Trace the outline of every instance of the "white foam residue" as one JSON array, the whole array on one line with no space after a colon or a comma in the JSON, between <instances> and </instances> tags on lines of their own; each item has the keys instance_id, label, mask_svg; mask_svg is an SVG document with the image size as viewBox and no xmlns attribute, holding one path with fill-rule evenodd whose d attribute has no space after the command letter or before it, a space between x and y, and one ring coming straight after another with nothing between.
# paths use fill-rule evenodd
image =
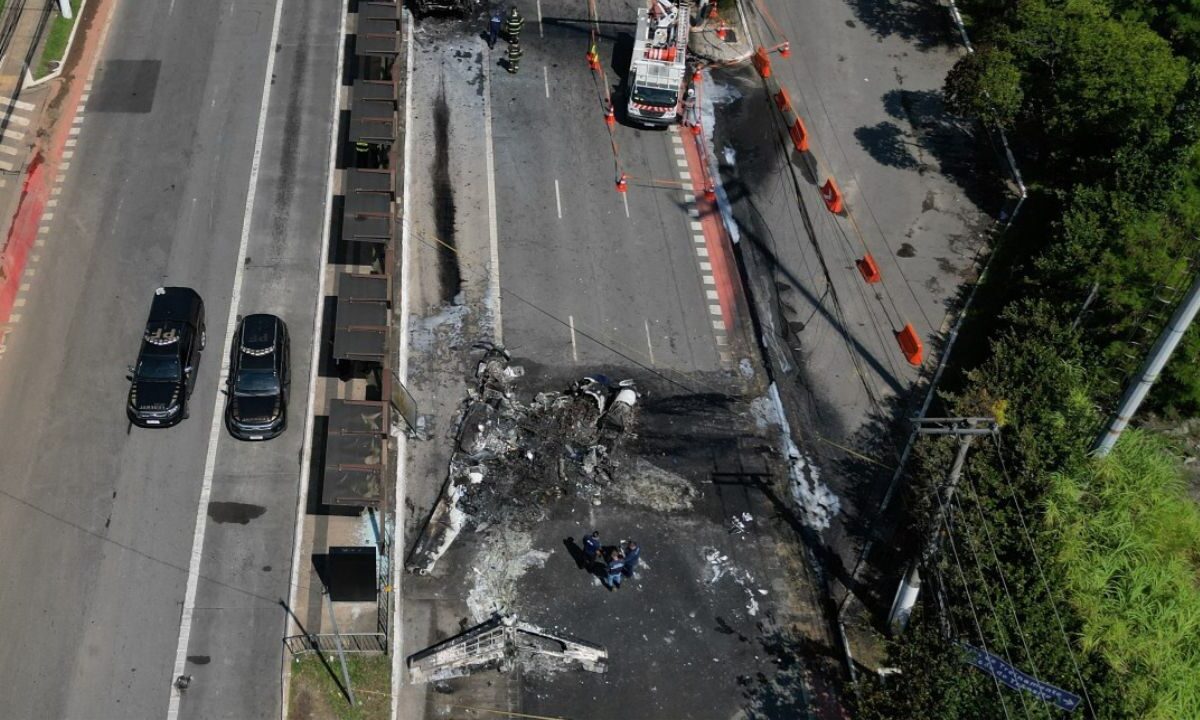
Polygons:
<instances>
[{"instance_id":1,"label":"white foam residue","mask_svg":"<svg viewBox=\"0 0 1200 720\"><path fill-rule=\"evenodd\" d=\"M769 388L769 394L780 428L781 442L785 448L789 466L790 488L793 499L801 510L801 520L810 527L816 530L823 530L829 527L833 518L840 509L840 500L835 493L820 481L820 470L808 457L803 454L793 440L776 384L772 383Z\"/></svg>"}]
</instances>

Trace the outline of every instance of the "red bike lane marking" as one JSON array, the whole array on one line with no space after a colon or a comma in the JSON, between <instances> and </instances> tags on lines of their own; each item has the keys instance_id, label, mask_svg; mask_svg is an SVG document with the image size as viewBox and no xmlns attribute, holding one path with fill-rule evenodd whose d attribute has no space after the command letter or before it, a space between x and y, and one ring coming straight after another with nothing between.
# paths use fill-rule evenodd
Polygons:
<instances>
[{"instance_id":1,"label":"red bike lane marking","mask_svg":"<svg viewBox=\"0 0 1200 720\"><path fill-rule=\"evenodd\" d=\"M676 130L682 137L697 210L699 215L697 219L701 224L722 316L727 331L731 336L741 316L737 311L740 283L732 250L732 242L722 220L716 198L707 197L705 184L708 173L698 146L697 136L692 135L688 128L680 125Z\"/></svg>"},{"instance_id":2,"label":"red bike lane marking","mask_svg":"<svg viewBox=\"0 0 1200 720\"><path fill-rule=\"evenodd\" d=\"M12 219L0 259L0 345L11 326L12 312L32 247L35 243L51 188L50 179L57 175L70 131L79 112L85 83L91 82L98 60L98 51L111 21L115 0L98 0L94 14L80 18L77 30L79 43L73 45L72 52L76 59L67 75L57 82L67 82L66 94L61 101L62 113L53 124L53 131L45 148L37 150L26 171L21 198ZM103 29L98 33L92 31L98 27Z\"/></svg>"}]
</instances>

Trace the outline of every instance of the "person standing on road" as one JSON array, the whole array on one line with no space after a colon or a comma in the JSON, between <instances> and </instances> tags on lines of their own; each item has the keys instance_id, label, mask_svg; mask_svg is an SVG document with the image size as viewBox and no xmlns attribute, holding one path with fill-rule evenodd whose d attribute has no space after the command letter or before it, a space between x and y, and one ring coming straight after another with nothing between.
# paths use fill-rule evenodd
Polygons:
<instances>
[{"instance_id":1,"label":"person standing on road","mask_svg":"<svg viewBox=\"0 0 1200 720\"><path fill-rule=\"evenodd\" d=\"M640 559L641 548L636 542L631 540L625 546L623 571L626 576L632 578L637 565Z\"/></svg>"},{"instance_id":2,"label":"person standing on road","mask_svg":"<svg viewBox=\"0 0 1200 720\"><path fill-rule=\"evenodd\" d=\"M494 10L490 18L488 33L488 42L489 48L494 48L499 35L502 23L502 19L500 10Z\"/></svg>"},{"instance_id":3,"label":"person standing on road","mask_svg":"<svg viewBox=\"0 0 1200 720\"><path fill-rule=\"evenodd\" d=\"M610 591L614 589L619 589L623 576L625 565L625 560L624 556L619 549L613 551L611 558L608 562L606 576L603 583Z\"/></svg>"},{"instance_id":4,"label":"person standing on road","mask_svg":"<svg viewBox=\"0 0 1200 720\"><path fill-rule=\"evenodd\" d=\"M516 74L519 70L520 59L523 54L518 39L512 39L509 44L506 57L507 61L506 63L507 69L510 74Z\"/></svg>"},{"instance_id":5,"label":"person standing on road","mask_svg":"<svg viewBox=\"0 0 1200 720\"><path fill-rule=\"evenodd\" d=\"M598 530L593 532L590 536L585 536L583 543L583 550L587 560L590 563L595 563L602 546Z\"/></svg>"},{"instance_id":6,"label":"person standing on road","mask_svg":"<svg viewBox=\"0 0 1200 720\"><path fill-rule=\"evenodd\" d=\"M523 27L524 21L515 5L512 5L510 11L505 27L506 38L511 43L519 43L519 37Z\"/></svg>"}]
</instances>

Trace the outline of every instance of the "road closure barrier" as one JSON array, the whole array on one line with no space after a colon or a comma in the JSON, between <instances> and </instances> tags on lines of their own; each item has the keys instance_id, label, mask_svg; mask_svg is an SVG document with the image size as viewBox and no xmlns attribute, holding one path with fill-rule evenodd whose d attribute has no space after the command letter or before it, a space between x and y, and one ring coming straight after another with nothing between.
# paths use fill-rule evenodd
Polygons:
<instances>
[{"instance_id":1,"label":"road closure barrier","mask_svg":"<svg viewBox=\"0 0 1200 720\"><path fill-rule=\"evenodd\" d=\"M844 211L843 195L833 178L829 178L824 185L820 186L820 193L822 198L830 212L839 215Z\"/></svg>"},{"instance_id":2,"label":"road closure barrier","mask_svg":"<svg viewBox=\"0 0 1200 720\"><path fill-rule=\"evenodd\" d=\"M896 335L897 341L903 354L911 365L918 366L922 364L923 360L923 344L911 323L907 323Z\"/></svg>"},{"instance_id":3,"label":"road closure barrier","mask_svg":"<svg viewBox=\"0 0 1200 720\"><path fill-rule=\"evenodd\" d=\"M802 153L809 151L809 142L807 129L799 116L794 116L794 122L788 128L789 134L797 151Z\"/></svg>"},{"instance_id":4,"label":"road closure barrier","mask_svg":"<svg viewBox=\"0 0 1200 720\"><path fill-rule=\"evenodd\" d=\"M790 96L785 88L781 87L773 95L774 100L777 107L780 111L787 112L792 111Z\"/></svg>"},{"instance_id":5,"label":"road closure barrier","mask_svg":"<svg viewBox=\"0 0 1200 720\"><path fill-rule=\"evenodd\" d=\"M771 65L767 51L764 47L760 46L756 48L753 57L753 63L760 75L765 79L771 77L772 73Z\"/></svg>"},{"instance_id":6,"label":"road closure barrier","mask_svg":"<svg viewBox=\"0 0 1200 720\"><path fill-rule=\"evenodd\" d=\"M882 278L880 271L872 255L868 253L856 261L856 265L865 280L868 284L872 284L879 283Z\"/></svg>"}]
</instances>

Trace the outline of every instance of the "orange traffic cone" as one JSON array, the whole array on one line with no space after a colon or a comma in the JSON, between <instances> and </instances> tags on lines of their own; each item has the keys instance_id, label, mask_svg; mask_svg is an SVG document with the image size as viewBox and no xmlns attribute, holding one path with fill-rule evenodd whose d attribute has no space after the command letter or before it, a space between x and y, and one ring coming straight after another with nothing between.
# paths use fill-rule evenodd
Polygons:
<instances>
[{"instance_id":1,"label":"orange traffic cone","mask_svg":"<svg viewBox=\"0 0 1200 720\"><path fill-rule=\"evenodd\" d=\"M616 183L616 190L621 193L625 193L627 190L627 177L625 173L621 173L618 177Z\"/></svg>"},{"instance_id":2,"label":"orange traffic cone","mask_svg":"<svg viewBox=\"0 0 1200 720\"><path fill-rule=\"evenodd\" d=\"M717 36L721 41L725 41L727 36L727 29L724 20L721 20L716 31Z\"/></svg>"},{"instance_id":3,"label":"orange traffic cone","mask_svg":"<svg viewBox=\"0 0 1200 720\"><path fill-rule=\"evenodd\" d=\"M613 107L610 101L606 107L605 114L605 122L611 129L615 124L615 116Z\"/></svg>"}]
</instances>

